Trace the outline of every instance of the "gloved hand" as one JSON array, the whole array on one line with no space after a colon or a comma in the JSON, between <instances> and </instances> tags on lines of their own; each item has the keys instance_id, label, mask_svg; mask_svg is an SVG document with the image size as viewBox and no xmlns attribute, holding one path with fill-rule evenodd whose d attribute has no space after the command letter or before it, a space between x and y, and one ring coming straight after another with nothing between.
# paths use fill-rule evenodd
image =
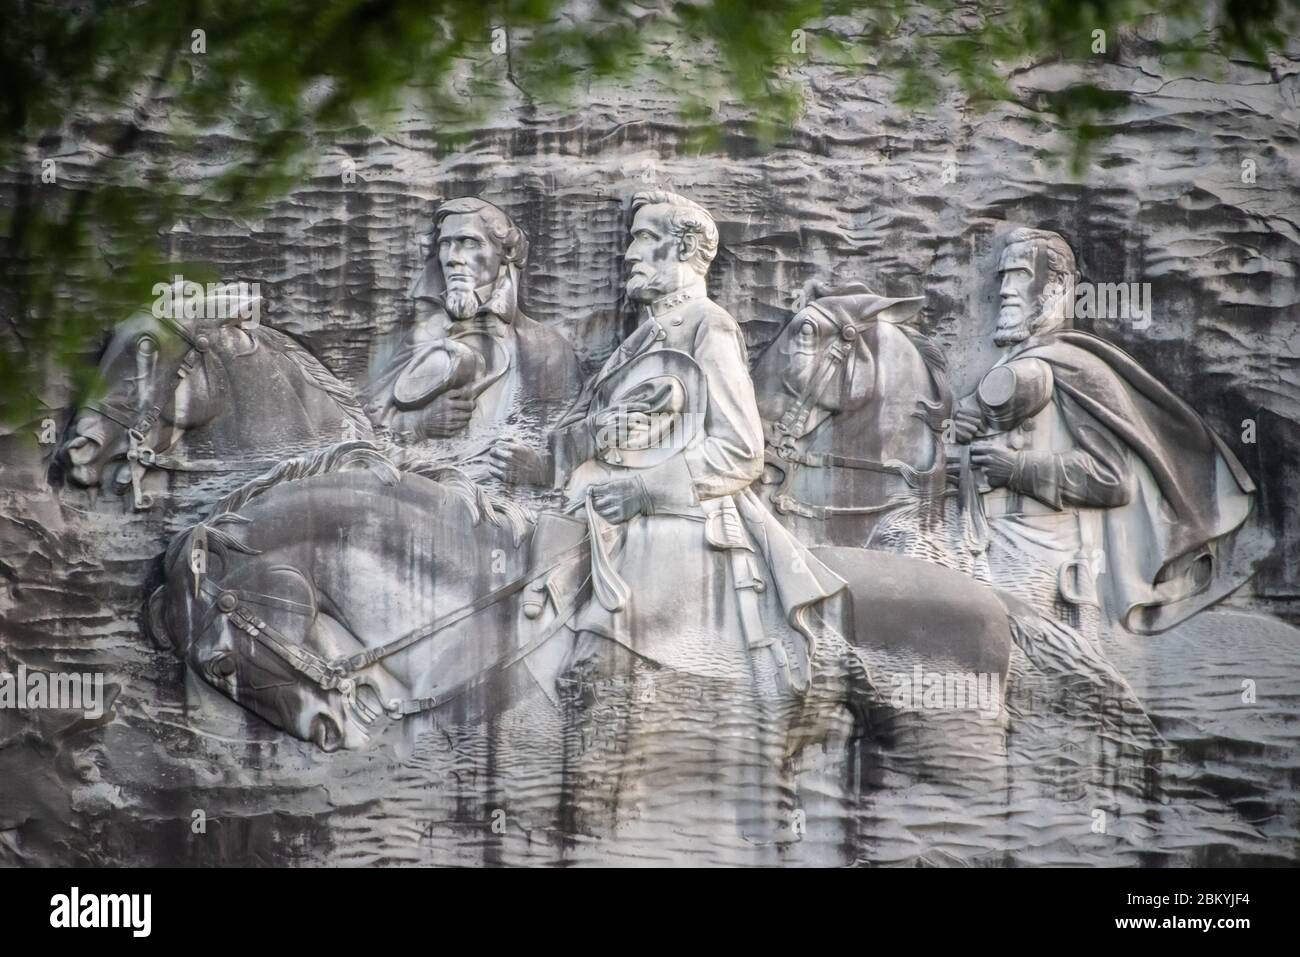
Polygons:
<instances>
[{"instance_id":1,"label":"gloved hand","mask_svg":"<svg viewBox=\"0 0 1300 957\"><path fill-rule=\"evenodd\" d=\"M550 486L554 480L555 459L547 452L541 452L514 440L502 439L495 443L489 451L488 469L491 475L504 482L517 485Z\"/></svg>"},{"instance_id":2,"label":"gloved hand","mask_svg":"<svg viewBox=\"0 0 1300 957\"><path fill-rule=\"evenodd\" d=\"M638 477L619 479L592 488L592 503L597 513L607 521L616 524L623 523L640 514L652 514L653 509L644 482Z\"/></svg>"},{"instance_id":3,"label":"gloved hand","mask_svg":"<svg viewBox=\"0 0 1300 957\"><path fill-rule=\"evenodd\" d=\"M414 430L419 438L446 438L463 430L468 423L475 405L474 400L469 397L467 389L461 388L448 391L436 397L417 413L417 424Z\"/></svg>"}]
</instances>

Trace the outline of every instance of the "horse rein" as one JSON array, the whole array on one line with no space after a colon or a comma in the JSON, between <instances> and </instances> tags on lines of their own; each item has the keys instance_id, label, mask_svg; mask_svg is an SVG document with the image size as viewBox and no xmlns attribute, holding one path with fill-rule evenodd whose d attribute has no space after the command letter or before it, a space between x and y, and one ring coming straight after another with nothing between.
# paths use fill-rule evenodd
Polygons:
<instances>
[{"instance_id":1,"label":"horse rein","mask_svg":"<svg viewBox=\"0 0 1300 957\"><path fill-rule=\"evenodd\" d=\"M584 551L590 544L585 540L567 549L539 571L529 571L471 602L393 640L344 658L327 659L296 644L250 609L249 604L272 605L306 616L313 613L312 607L300 603L221 586L207 577L200 577L197 590L212 602L211 607L251 638L324 691L338 691L348 705L354 707L368 726L377 716L357 695L357 673L523 590ZM492 675L525 658L556 634L576 609L586 582L553 622L532 639L488 665L478 673L437 696L407 699L392 699L384 705L384 713L393 720L437 708L482 684Z\"/></svg>"}]
</instances>

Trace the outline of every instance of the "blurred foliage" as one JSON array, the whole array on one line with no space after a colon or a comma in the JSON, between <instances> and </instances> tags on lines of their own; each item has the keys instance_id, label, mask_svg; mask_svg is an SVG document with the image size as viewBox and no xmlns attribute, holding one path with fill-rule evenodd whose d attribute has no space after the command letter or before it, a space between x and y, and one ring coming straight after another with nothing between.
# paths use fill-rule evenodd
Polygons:
<instances>
[{"instance_id":1,"label":"blurred foliage","mask_svg":"<svg viewBox=\"0 0 1300 957\"><path fill-rule=\"evenodd\" d=\"M368 129L381 129L405 108L439 116L439 150L451 150L509 96L530 105L565 104L575 89L605 78L653 77L675 100L699 150L724 148L728 135L743 131L770 147L796 125L803 105L800 69L812 60L851 77L864 71L891 76L900 105L920 109L953 95L976 107L1018 99L1009 78L1028 64L1063 60L1079 64L1077 83L1022 105L1073 134L1075 168L1126 96L1089 83L1089 66L1132 46L1142 55L1192 62L1206 56L1268 67L1268 57L1294 35L1297 8L1288 0L1009 0L995 5L937 0L651 0L636 4L611 0L442 0L0 0L0 419L14 424L41 416L45 383L70 378L77 396L96 388L87 359L106 327L149 298L152 285L180 271L195 279L219 278L168 261L163 236L184 216L248 216L310 175L325 143L354 141ZM212 173L202 193L182 192L165 163L205 165ZM243 153L213 156L208 130L231 130ZM1094 30L1106 31L1106 52L1094 52ZM53 159L57 183L44 181Z\"/></svg>"}]
</instances>

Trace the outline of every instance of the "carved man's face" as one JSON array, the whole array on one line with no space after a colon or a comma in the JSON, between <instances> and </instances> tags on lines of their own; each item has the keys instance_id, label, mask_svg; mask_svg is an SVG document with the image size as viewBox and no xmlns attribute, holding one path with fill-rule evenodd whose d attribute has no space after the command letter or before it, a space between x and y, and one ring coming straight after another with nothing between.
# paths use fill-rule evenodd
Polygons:
<instances>
[{"instance_id":1,"label":"carved man's face","mask_svg":"<svg viewBox=\"0 0 1300 957\"><path fill-rule=\"evenodd\" d=\"M626 286L629 298L636 302L646 303L681 290L699 278L699 273L684 260L692 254L671 231L670 206L642 206L635 215L631 231L632 238L624 258L632 270Z\"/></svg>"},{"instance_id":2,"label":"carved man's face","mask_svg":"<svg viewBox=\"0 0 1300 957\"><path fill-rule=\"evenodd\" d=\"M1001 304L994 340L998 346L1007 346L1023 341L1039 329L1044 308L1056 308L1056 297L1049 295L1050 269L1046 260L1046 251L1040 243L1022 242L1008 246L1003 252L999 267L1001 277L1000 298Z\"/></svg>"},{"instance_id":3,"label":"carved man's face","mask_svg":"<svg viewBox=\"0 0 1300 957\"><path fill-rule=\"evenodd\" d=\"M477 214L451 214L441 221L437 236L437 253L445 282L447 311L457 318L469 318L474 315L479 305L475 290L493 284L500 274L505 257L503 249L491 235L481 216Z\"/></svg>"}]
</instances>

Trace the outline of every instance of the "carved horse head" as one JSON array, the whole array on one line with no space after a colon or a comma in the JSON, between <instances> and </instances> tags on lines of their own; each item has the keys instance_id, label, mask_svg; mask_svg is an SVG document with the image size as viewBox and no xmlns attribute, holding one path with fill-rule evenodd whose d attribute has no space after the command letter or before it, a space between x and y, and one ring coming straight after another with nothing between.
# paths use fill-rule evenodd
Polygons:
<instances>
[{"instance_id":1,"label":"carved horse head","mask_svg":"<svg viewBox=\"0 0 1300 957\"><path fill-rule=\"evenodd\" d=\"M277 449L296 443L370 435L370 424L344 386L294 340L259 323L260 297L222 291L186 302L184 296L161 297L154 308L137 311L115 327L98 369L107 393L77 410L58 457L73 484L102 487L117 493L133 488L136 508L148 508L152 499L142 486L143 475L150 469L205 471L242 471L253 468L249 455L278 461ZM206 451L207 460L183 459L175 455L183 441Z\"/></svg>"},{"instance_id":2,"label":"carved horse head","mask_svg":"<svg viewBox=\"0 0 1300 957\"><path fill-rule=\"evenodd\" d=\"M370 442L337 444L284 462L221 498L203 522L177 535L164 557L165 583L150 596L146 619L154 641L172 648L207 683L277 727L326 750L363 747L389 721L436 710L457 720L470 720L502 691L494 682L509 656L521 657L514 600L519 587L492 587L500 573L513 581L525 571L530 517L510 502L495 498L454 470L416 458L387 458Z\"/></svg>"},{"instance_id":3,"label":"carved horse head","mask_svg":"<svg viewBox=\"0 0 1300 957\"><path fill-rule=\"evenodd\" d=\"M871 514L887 506L904 488L914 488L943 466L942 446L937 433L951 406L939 351L910 325L924 301L918 298L894 299L875 295L864 285L857 283L833 289L814 284L805 291L805 303L757 360L753 373L758 403L764 422L770 467L766 481L782 484L771 496L777 510L819 520L847 514Z\"/></svg>"}]
</instances>

